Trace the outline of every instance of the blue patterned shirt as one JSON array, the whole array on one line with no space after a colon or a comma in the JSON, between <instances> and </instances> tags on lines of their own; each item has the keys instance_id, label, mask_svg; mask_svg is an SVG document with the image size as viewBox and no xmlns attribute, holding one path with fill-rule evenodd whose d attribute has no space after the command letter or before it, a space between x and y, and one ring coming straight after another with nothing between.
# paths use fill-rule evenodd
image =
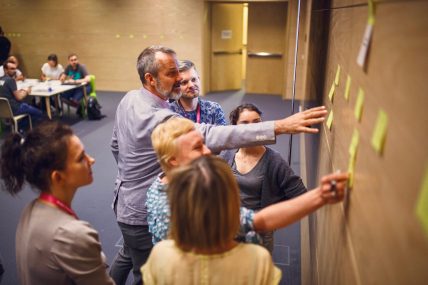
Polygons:
<instances>
[{"instance_id":1,"label":"blue patterned shirt","mask_svg":"<svg viewBox=\"0 0 428 285\"><path fill-rule=\"evenodd\" d=\"M225 115L223 109L218 103L210 101L204 100L198 98L198 103L200 107L200 122L197 122L197 110L191 111L185 111L181 105L178 100L175 101L169 104L171 110L179 114L184 117L189 119L196 123L202 123L216 125L226 125Z\"/></svg>"},{"instance_id":2,"label":"blue patterned shirt","mask_svg":"<svg viewBox=\"0 0 428 285\"><path fill-rule=\"evenodd\" d=\"M146 204L148 216L147 217L149 231L152 235L152 241L154 245L158 242L167 238L169 228L170 216L170 212L167 194L165 186L161 181L162 173L156 179L148 190ZM253 225L254 211L243 207L240 207L240 232L237 237L237 241L243 241L249 243L261 244L260 236L253 230Z\"/></svg>"}]
</instances>

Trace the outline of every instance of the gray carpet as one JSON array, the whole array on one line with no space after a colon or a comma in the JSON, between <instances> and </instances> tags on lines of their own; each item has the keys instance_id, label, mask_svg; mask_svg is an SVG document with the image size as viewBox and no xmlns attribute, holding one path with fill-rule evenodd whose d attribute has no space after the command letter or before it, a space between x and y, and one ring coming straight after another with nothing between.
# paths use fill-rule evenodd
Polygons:
<instances>
[{"instance_id":1,"label":"gray carpet","mask_svg":"<svg viewBox=\"0 0 428 285\"><path fill-rule=\"evenodd\" d=\"M69 123L85 145L86 151L96 159L93 169L95 179L93 184L82 188L78 191L73 202L73 207L80 219L90 222L99 233L104 251L110 263L117 250L117 244L121 236L111 209L112 193L117 168L109 147L115 111L117 104L125 93L105 92L97 92L99 101L103 107L102 111L107 117L99 121L79 120L72 110L69 114L64 115L61 120ZM0 284L18 284L15 262L15 250L14 239L16 227L22 208L36 197L36 193L27 188L16 197L11 197L4 192L0 192L0 252L5 270ZM300 285L300 224L298 223L287 228L276 232L275 237L274 260L283 271L283 279L281 284L294 285ZM284 117L290 115L290 101L282 101L279 97L263 95L245 95L241 92L222 92L224 93L208 94L206 98L221 103L227 115L235 107L242 102L249 102L257 104L264 113L263 119L267 120ZM295 172L299 173L300 166L299 157L299 145L298 136L293 136L293 142L292 161L291 165ZM281 136L272 148L280 152L285 159L287 157L289 136ZM0 139L1 143L8 131L5 129Z\"/></svg>"}]
</instances>

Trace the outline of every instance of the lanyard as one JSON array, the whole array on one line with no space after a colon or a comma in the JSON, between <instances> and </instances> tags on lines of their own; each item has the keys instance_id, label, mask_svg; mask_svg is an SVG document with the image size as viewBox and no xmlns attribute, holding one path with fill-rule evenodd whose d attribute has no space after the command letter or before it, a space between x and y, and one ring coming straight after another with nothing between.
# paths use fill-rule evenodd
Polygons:
<instances>
[{"instance_id":1,"label":"lanyard","mask_svg":"<svg viewBox=\"0 0 428 285\"><path fill-rule=\"evenodd\" d=\"M201 117L201 110L200 105L198 102L196 113L196 123L200 123Z\"/></svg>"},{"instance_id":2,"label":"lanyard","mask_svg":"<svg viewBox=\"0 0 428 285\"><path fill-rule=\"evenodd\" d=\"M56 206L63 211L77 219L79 219L73 210L58 199L52 195L47 193L41 193L39 197L40 200L54 205Z\"/></svg>"}]
</instances>

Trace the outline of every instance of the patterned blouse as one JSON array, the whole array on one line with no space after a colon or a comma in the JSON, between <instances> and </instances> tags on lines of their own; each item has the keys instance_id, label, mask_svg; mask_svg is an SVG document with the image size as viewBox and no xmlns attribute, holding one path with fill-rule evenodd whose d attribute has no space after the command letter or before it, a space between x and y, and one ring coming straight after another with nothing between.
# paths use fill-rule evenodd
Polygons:
<instances>
[{"instance_id":1,"label":"patterned blouse","mask_svg":"<svg viewBox=\"0 0 428 285\"><path fill-rule=\"evenodd\" d=\"M170 217L170 212L167 194L165 186L161 181L161 177L165 174L160 174L156 179L148 190L146 204L148 216L147 219L150 233L152 234L152 241L154 245L158 242L167 238L169 227ZM243 207L240 207L240 232L236 238L239 241L249 243L261 244L261 238L253 229L253 225L254 211Z\"/></svg>"}]
</instances>

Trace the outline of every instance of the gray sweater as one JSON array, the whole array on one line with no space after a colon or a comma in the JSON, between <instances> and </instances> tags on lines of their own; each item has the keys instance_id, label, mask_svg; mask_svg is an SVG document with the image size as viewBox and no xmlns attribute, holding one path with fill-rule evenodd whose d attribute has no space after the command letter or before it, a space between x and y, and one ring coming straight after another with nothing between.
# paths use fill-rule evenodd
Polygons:
<instances>
[{"instance_id":1,"label":"gray sweater","mask_svg":"<svg viewBox=\"0 0 428 285\"><path fill-rule=\"evenodd\" d=\"M281 156L278 152L266 147L266 151L258 163L262 163L257 167L261 167L261 170L264 174L261 190L261 208L265 207L278 202L291 199L305 193L307 190L300 177L296 175L285 160ZM227 150L222 152L220 156L227 161L228 164L232 166L234 162L235 155L238 150Z\"/></svg>"}]
</instances>

